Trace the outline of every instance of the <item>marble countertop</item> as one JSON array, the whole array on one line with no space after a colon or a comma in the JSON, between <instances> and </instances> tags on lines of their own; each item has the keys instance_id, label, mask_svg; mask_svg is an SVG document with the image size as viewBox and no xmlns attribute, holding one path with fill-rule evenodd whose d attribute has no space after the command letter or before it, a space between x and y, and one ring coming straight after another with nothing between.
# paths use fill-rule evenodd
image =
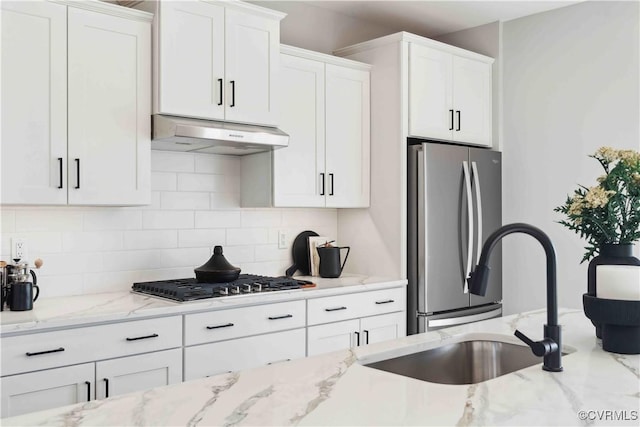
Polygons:
<instances>
[{"instance_id":1,"label":"marble countertop","mask_svg":"<svg viewBox=\"0 0 640 427\"><path fill-rule=\"evenodd\" d=\"M537 365L481 383L469 385L447 385L430 383L365 367L362 363L410 353L470 338L515 341L512 335L516 328L533 338L541 338L546 312L541 310L489 320L352 349L239 372L222 375L81 404L54 409L3 420L3 425L91 426L104 425L256 425L352 425L356 426L393 425L637 425L640 406L640 355L620 355L603 351L592 326L581 310L562 309L559 316L565 349L572 353L563 357L564 372L558 373L545 372Z\"/></svg>"},{"instance_id":2,"label":"marble countertop","mask_svg":"<svg viewBox=\"0 0 640 427\"><path fill-rule=\"evenodd\" d=\"M40 299L34 303L34 310L20 312L4 311L0 312L0 336L7 336L28 332L124 320L137 320L151 317L228 308L250 305L321 297L407 285L405 280L346 274L336 279L325 279L317 277L295 276L300 279L309 280L315 283L317 287L261 294L252 294L224 297L180 303L156 297L126 292L119 292Z\"/></svg>"}]
</instances>

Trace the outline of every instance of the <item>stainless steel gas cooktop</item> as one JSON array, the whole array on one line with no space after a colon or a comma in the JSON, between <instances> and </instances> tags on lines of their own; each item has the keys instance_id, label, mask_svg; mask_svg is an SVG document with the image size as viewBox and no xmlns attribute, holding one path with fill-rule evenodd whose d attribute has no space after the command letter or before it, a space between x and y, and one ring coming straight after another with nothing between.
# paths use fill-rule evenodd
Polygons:
<instances>
[{"instance_id":1,"label":"stainless steel gas cooktop","mask_svg":"<svg viewBox=\"0 0 640 427\"><path fill-rule=\"evenodd\" d=\"M203 299L279 291L299 289L316 286L311 282L287 277L273 277L245 274L241 274L237 280L225 283L197 283L195 278L191 278L159 281L134 283L132 287L133 292L160 297L181 302Z\"/></svg>"}]
</instances>

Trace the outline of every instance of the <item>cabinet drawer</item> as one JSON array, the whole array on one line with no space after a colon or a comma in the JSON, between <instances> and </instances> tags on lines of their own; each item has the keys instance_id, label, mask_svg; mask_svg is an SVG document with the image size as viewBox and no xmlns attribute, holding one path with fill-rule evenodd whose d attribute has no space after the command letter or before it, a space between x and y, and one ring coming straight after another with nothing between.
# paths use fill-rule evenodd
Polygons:
<instances>
[{"instance_id":1,"label":"cabinet drawer","mask_svg":"<svg viewBox=\"0 0 640 427\"><path fill-rule=\"evenodd\" d=\"M308 324L312 325L338 321L373 315L405 310L406 306L405 300L406 296L406 292L405 288L395 288L384 290L365 292L327 297L308 300Z\"/></svg>"},{"instance_id":2,"label":"cabinet drawer","mask_svg":"<svg viewBox=\"0 0 640 427\"><path fill-rule=\"evenodd\" d=\"M104 325L25 335L3 338L1 351L2 357L0 374L4 376L21 372L26 372L79 363L179 347L182 345L182 329L181 316L169 317Z\"/></svg>"},{"instance_id":3,"label":"cabinet drawer","mask_svg":"<svg viewBox=\"0 0 640 427\"><path fill-rule=\"evenodd\" d=\"M185 345L191 345L230 339L246 336L297 328L305 326L305 302L301 300L280 303L209 312L189 315L185 315Z\"/></svg>"},{"instance_id":4,"label":"cabinet drawer","mask_svg":"<svg viewBox=\"0 0 640 427\"><path fill-rule=\"evenodd\" d=\"M185 348L184 353L184 381L235 371L278 363L305 357L305 328L237 339Z\"/></svg>"}]
</instances>

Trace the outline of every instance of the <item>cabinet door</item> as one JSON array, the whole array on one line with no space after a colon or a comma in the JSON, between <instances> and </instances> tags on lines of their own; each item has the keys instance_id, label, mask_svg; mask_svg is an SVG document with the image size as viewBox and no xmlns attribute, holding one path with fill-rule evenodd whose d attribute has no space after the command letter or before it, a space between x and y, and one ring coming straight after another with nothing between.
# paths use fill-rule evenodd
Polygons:
<instances>
[{"instance_id":1,"label":"cabinet door","mask_svg":"<svg viewBox=\"0 0 640 427\"><path fill-rule=\"evenodd\" d=\"M238 339L190 347L185 348L184 381L235 371L273 364L299 358L305 357L305 328Z\"/></svg>"},{"instance_id":2,"label":"cabinet door","mask_svg":"<svg viewBox=\"0 0 640 427\"><path fill-rule=\"evenodd\" d=\"M469 59L453 56L453 104L455 108L455 129L452 135L455 141L465 142L490 146L492 142L492 95L491 64L475 61Z\"/></svg>"},{"instance_id":3,"label":"cabinet door","mask_svg":"<svg viewBox=\"0 0 640 427\"><path fill-rule=\"evenodd\" d=\"M245 13L231 9L227 9L225 23L225 74L226 78L225 109L225 119L229 121L270 125L277 125L275 106L275 101L281 94L271 92L276 88L276 75L279 64L279 21Z\"/></svg>"},{"instance_id":4,"label":"cabinet door","mask_svg":"<svg viewBox=\"0 0 640 427\"><path fill-rule=\"evenodd\" d=\"M1 104L2 173L1 202L16 204L67 204L66 164L67 130L67 51L66 6L48 2L15 2L2 2L2 24L1 49L2 53Z\"/></svg>"},{"instance_id":5,"label":"cabinet door","mask_svg":"<svg viewBox=\"0 0 640 427\"><path fill-rule=\"evenodd\" d=\"M99 399L181 382L182 378L182 348L109 360L96 363L96 398Z\"/></svg>"},{"instance_id":6,"label":"cabinet door","mask_svg":"<svg viewBox=\"0 0 640 427\"><path fill-rule=\"evenodd\" d=\"M2 410L1 417L8 417L83 402L89 401L91 397L94 378L94 363L89 363L67 367L45 370L37 372L3 377L1 389L1 404Z\"/></svg>"},{"instance_id":7,"label":"cabinet door","mask_svg":"<svg viewBox=\"0 0 640 427\"><path fill-rule=\"evenodd\" d=\"M309 327L307 334L307 355L312 356L329 352L347 349L357 345L357 334L360 330L360 321L356 319L339 322Z\"/></svg>"},{"instance_id":8,"label":"cabinet door","mask_svg":"<svg viewBox=\"0 0 640 427\"><path fill-rule=\"evenodd\" d=\"M164 1L159 3L159 46L158 105L159 112L162 113L210 119L224 120L224 18L225 12L223 6L201 1Z\"/></svg>"},{"instance_id":9,"label":"cabinet door","mask_svg":"<svg viewBox=\"0 0 640 427\"><path fill-rule=\"evenodd\" d=\"M327 178L327 186L326 207L369 207L370 135L370 90L369 72L342 67L326 63L325 73L326 89L326 154L325 159Z\"/></svg>"},{"instance_id":10,"label":"cabinet door","mask_svg":"<svg viewBox=\"0 0 640 427\"><path fill-rule=\"evenodd\" d=\"M370 317L361 319L361 345L371 344L406 336L406 314L402 312L388 314Z\"/></svg>"},{"instance_id":11,"label":"cabinet door","mask_svg":"<svg viewBox=\"0 0 640 427\"><path fill-rule=\"evenodd\" d=\"M451 140L454 127L454 111L452 95L452 72L453 56L447 53L411 43L409 49L409 135L412 136L446 140Z\"/></svg>"},{"instance_id":12,"label":"cabinet door","mask_svg":"<svg viewBox=\"0 0 640 427\"><path fill-rule=\"evenodd\" d=\"M68 108L69 204L144 204L150 201L150 46L150 24L84 10L68 9L68 71L69 77L68 96L69 104Z\"/></svg>"},{"instance_id":13,"label":"cabinet door","mask_svg":"<svg viewBox=\"0 0 640 427\"><path fill-rule=\"evenodd\" d=\"M290 138L288 147L273 151L273 181L274 207L325 207L326 179L324 160L325 152L325 104L324 63L288 55L281 55L280 83L278 93L281 97L279 125L282 130L289 134Z\"/></svg>"}]
</instances>

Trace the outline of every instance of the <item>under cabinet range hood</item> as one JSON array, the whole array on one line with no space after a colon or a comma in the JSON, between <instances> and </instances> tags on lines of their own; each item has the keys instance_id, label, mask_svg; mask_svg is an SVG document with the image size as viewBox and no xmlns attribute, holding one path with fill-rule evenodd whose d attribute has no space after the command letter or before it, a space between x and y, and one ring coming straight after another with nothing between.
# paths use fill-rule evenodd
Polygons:
<instances>
[{"instance_id":1,"label":"under cabinet range hood","mask_svg":"<svg viewBox=\"0 0 640 427\"><path fill-rule=\"evenodd\" d=\"M152 116L152 139L151 148L156 150L179 151L233 155L244 155L267 151L288 146L289 135L276 128L254 125L250 125L156 114Z\"/></svg>"}]
</instances>

